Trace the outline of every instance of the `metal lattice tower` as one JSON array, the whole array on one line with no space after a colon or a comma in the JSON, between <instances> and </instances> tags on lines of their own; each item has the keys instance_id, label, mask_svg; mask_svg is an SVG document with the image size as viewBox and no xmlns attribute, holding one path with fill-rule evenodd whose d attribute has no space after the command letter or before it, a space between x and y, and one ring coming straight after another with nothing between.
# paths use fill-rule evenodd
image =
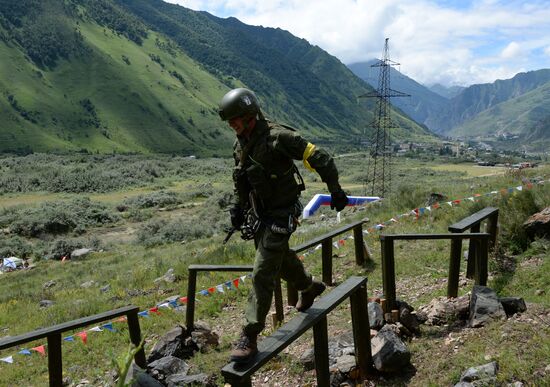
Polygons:
<instances>
[{"instance_id":1,"label":"metal lattice tower","mask_svg":"<svg viewBox=\"0 0 550 387\"><path fill-rule=\"evenodd\" d=\"M369 194L373 196L388 197L391 191L391 164L392 150L390 133L392 128L396 128L396 124L391 119L391 112L390 97L402 97L410 95L390 89L390 73L391 67L400 64L389 60L388 38L386 38L384 48L383 59L370 66L380 68L377 90L360 96L360 98L377 98L375 117L371 127L375 130L368 142L369 150L369 160L367 166L367 178L365 182L365 194Z\"/></svg>"}]
</instances>

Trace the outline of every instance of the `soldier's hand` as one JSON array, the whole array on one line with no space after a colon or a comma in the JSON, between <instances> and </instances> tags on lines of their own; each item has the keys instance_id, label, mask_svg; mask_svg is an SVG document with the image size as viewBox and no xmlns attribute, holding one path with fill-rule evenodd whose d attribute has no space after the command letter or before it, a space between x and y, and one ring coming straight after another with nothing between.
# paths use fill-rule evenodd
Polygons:
<instances>
[{"instance_id":1,"label":"soldier's hand","mask_svg":"<svg viewBox=\"0 0 550 387\"><path fill-rule=\"evenodd\" d=\"M331 206L330 204L331 209L336 209L339 213L339 211L343 210L348 203L349 201L344 191L343 190L339 190L332 193L331 194Z\"/></svg>"},{"instance_id":2,"label":"soldier's hand","mask_svg":"<svg viewBox=\"0 0 550 387\"><path fill-rule=\"evenodd\" d=\"M233 207L229 210L230 214L231 222L232 226L236 229L240 229L244 221L244 212L240 207L236 206L234 207Z\"/></svg>"}]
</instances>

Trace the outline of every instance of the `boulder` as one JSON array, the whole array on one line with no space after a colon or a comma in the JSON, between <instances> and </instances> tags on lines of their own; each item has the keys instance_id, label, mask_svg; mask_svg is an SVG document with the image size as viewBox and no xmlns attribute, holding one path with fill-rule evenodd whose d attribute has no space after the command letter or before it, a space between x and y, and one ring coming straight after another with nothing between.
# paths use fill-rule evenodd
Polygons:
<instances>
[{"instance_id":1,"label":"boulder","mask_svg":"<svg viewBox=\"0 0 550 387\"><path fill-rule=\"evenodd\" d=\"M550 207L547 207L540 212L535 214L530 217L524 222L523 226L528 236L532 239L536 237L546 238L550 238Z\"/></svg>"},{"instance_id":2,"label":"boulder","mask_svg":"<svg viewBox=\"0 0 550 387\"><path fill-rule=\"evenodd\" d=\"M149 371L152 376L161 381L164 380L169 376L175 374L187 374L189 369L189 365L184 361L180 359L173 356L167 356L149 363L148 366Z\"/></svg>"},{"instance_id":3,"label":"boulder","mask_svg":"<svg viewBox=\"0 0 550 387\"><path fill-rule=\"evenodd\" d=\"M371 341L373 362L377 370L383 372L398 372L410 366L410 362L411 354L404 343L394 331L386 325L379 332Z\"/></svg>"},{"instance_id":4,"label":"boulder","mask_svg":"<svg viewBox=\"0 0 550 387\"><path fill-rule=\"evenodd\" d=\"M165 335L159 339L159 340L154 346L148 358L148 363L151 363L162 358L169 356L173 356L182 359L191 357L197 348L191 348L185 345L186 344L187 332L185 328L181 326L176 326Z\"/></svg>"},{"instance_id":5,"label":"boulder","mask_svg":"<svg viewBox=\"0 0 550 387\"><path fill-rule=\"evenodd\" d=\"M425 320L426 324L431 325L442 325L446 323L458 320L466 320L469 315L469 297L467 295L455 298L439 297L432 300L428 305L420 307L417 316L423 316L419 320Z\"/></svg>"},{"instance_id":6,"label":"boulder","mask_svg":"<svg viewBox=\"0 0 550 387\"><path fill-rule=\"evenodd\" d=\"M202 352L206 351L210 347L214 347L214 348L219 346L219 335L215 332L206 324L202 322L196 322L194 325L194 329L191 333L191 338L195 344L198 349Z\"/></svg>"},{"instance_id":7,"label":"boulder","mask_svg":"<svg viewBox=\"0 0 550 387\"><path fill-rule=\"evenodd\" d=\"M459 384L462 383L468 383L474 386L491 386L495 385L496 381L496 376L498 369L498 364L494 361L484 365L472 367L467 370L462 374L459 382L460 383L454 386L463 386L469 384Z\"/></svg>"},{"instance_id":8,"label":"boulder","mask_svg":"<svg viewBox=\"0 0 550 387\"><path fill-rule=\"evenodd\" d=\"M496 294L493 290L485 286L474 285L470 299L470 308L469 327L478 327L483 326L488 322L494 319L499 319L506 318L505 311Z\"/></svg>"},{"instance_id":9,"label":"boulder","mask_svg":"<svg viewBox=\"0 0 550 387\"><path fill-rule=\"evenodd\" d=\"M517 313L521 313L525 312L527 308L525 302L523 298L515 297L503 297L498 299L502 305L507 316L511 316Z\"/></svg>"},{"instance_id":10,"label":"boulder","mask_svg":"<svg viewBox=\"0 0 550 387\"><path fill-rule=\"evenodd\" d=\"M371 329L380 329L384 324L384 314L382 308L379 303L375 302L368 302L368 312L369 324Z\"/></svg>"},{"instance_id":11,"label":"boulder","mask_svg":"<svg viewBox=\"0 0 550 387\"><path fill-rule=\"evenodd\" d=\"M86 256L92 252L94 250L87 248L82 248L72 251L70 255L71 259L75 259L82 258Z\"/></svg>"},{"instance_id":12,"label":"boulder","mask_svg":"<svg viewBox=\"0 0 550 387\"><path fill-rule=\"evenodd\" d=\"M179 374L175 374L168 377L166 381L168 387L175 387L197 385L204 386L208 386L212 384L208 382L210 377L206 374L202 373L200 374L193 375Z\"/></svg>"}]
</instances>

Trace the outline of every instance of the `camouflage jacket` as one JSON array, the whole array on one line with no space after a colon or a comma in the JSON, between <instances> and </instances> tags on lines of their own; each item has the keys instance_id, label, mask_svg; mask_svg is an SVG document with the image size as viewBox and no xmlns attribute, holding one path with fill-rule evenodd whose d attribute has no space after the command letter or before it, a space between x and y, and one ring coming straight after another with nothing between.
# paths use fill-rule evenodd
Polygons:
<instances>
[{"instance_id":1,"label":"camouflage jacket","mask_svg":"<svg viewBox=\"0 0 550 387\"><path fill-rule=\"evenodd\" d=\"M259 120L256 124L249 139L238 137L234 145L235 168L233 174L233 178L235 185L235 194L238 201L237 205L244 209L250 207L250 192L253 192L258 204L260 215L275 216L285 212L290 213L298 201L301 191L305 189L302 179L293 160L303 160L308 169L315 170L326 184L331 193L341 189L338 180L338 172L332 157L325 151L316 147L291 128L264 120Z\"/></svg>"}]
</instances>

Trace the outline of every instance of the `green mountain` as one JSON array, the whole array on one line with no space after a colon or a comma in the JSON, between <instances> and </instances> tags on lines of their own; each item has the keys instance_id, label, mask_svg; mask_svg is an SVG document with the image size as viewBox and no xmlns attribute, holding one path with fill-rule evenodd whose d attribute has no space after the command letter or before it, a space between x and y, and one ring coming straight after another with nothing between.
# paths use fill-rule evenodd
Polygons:
<instances>
[{"instance_id":1,"label":"green mountain","mask_svg":"<svg viewBox=\"0 0 550 387\"><path fill-rule=\"evenodd\" d=\"M342 63L319 48L280 29L248 26L233 18L223 19L155 0L0 0L0 151L166 152L207 155L228 154L233 135L230 129L220 121L216 111L218 101L230 88L245 86L257 91L269 117L295 125L319 142L354 143L373 120L374 101L361 105L356 97L372 89L348 70ZM402 128L393 132L397 138L434 138L428 131L398 111L393 116Z\"/></svg>"},{"instance_id":2,"label":"green mountain","mask_svg":"<svg viewBox=\"0 0 550 387\"><path fill-rule=\"evenodd\" d=\"M465 89L452 99L446 109L437 116L432 117L428 126L434 131L446 134L451 134L462 131L458 128L481 113L502 103L516 98L536 89L550 81L550 68L518 74L512 78L507 80L498 80L493 83L473 85ZM536 107L531 106L524 113ZM506 117L498 118L502 121ZM503 113L507 113L504 109Z\"/></svg>"},{"instance_id":3,"label":"green mountain","mask_svg":"<svg viewBox=\"0 0 550 387\"><path fill-rule=\"evenodd\" d=\"M546 151L550 148L550 102L550 81L540 86L519 96L497 104L483 111L464 123L453 128L449 133L454 136L468 137L493 138L498 141L497 145L501 147L516 148L524 143L529 150Z\"/></svg>"}]
</instances>

